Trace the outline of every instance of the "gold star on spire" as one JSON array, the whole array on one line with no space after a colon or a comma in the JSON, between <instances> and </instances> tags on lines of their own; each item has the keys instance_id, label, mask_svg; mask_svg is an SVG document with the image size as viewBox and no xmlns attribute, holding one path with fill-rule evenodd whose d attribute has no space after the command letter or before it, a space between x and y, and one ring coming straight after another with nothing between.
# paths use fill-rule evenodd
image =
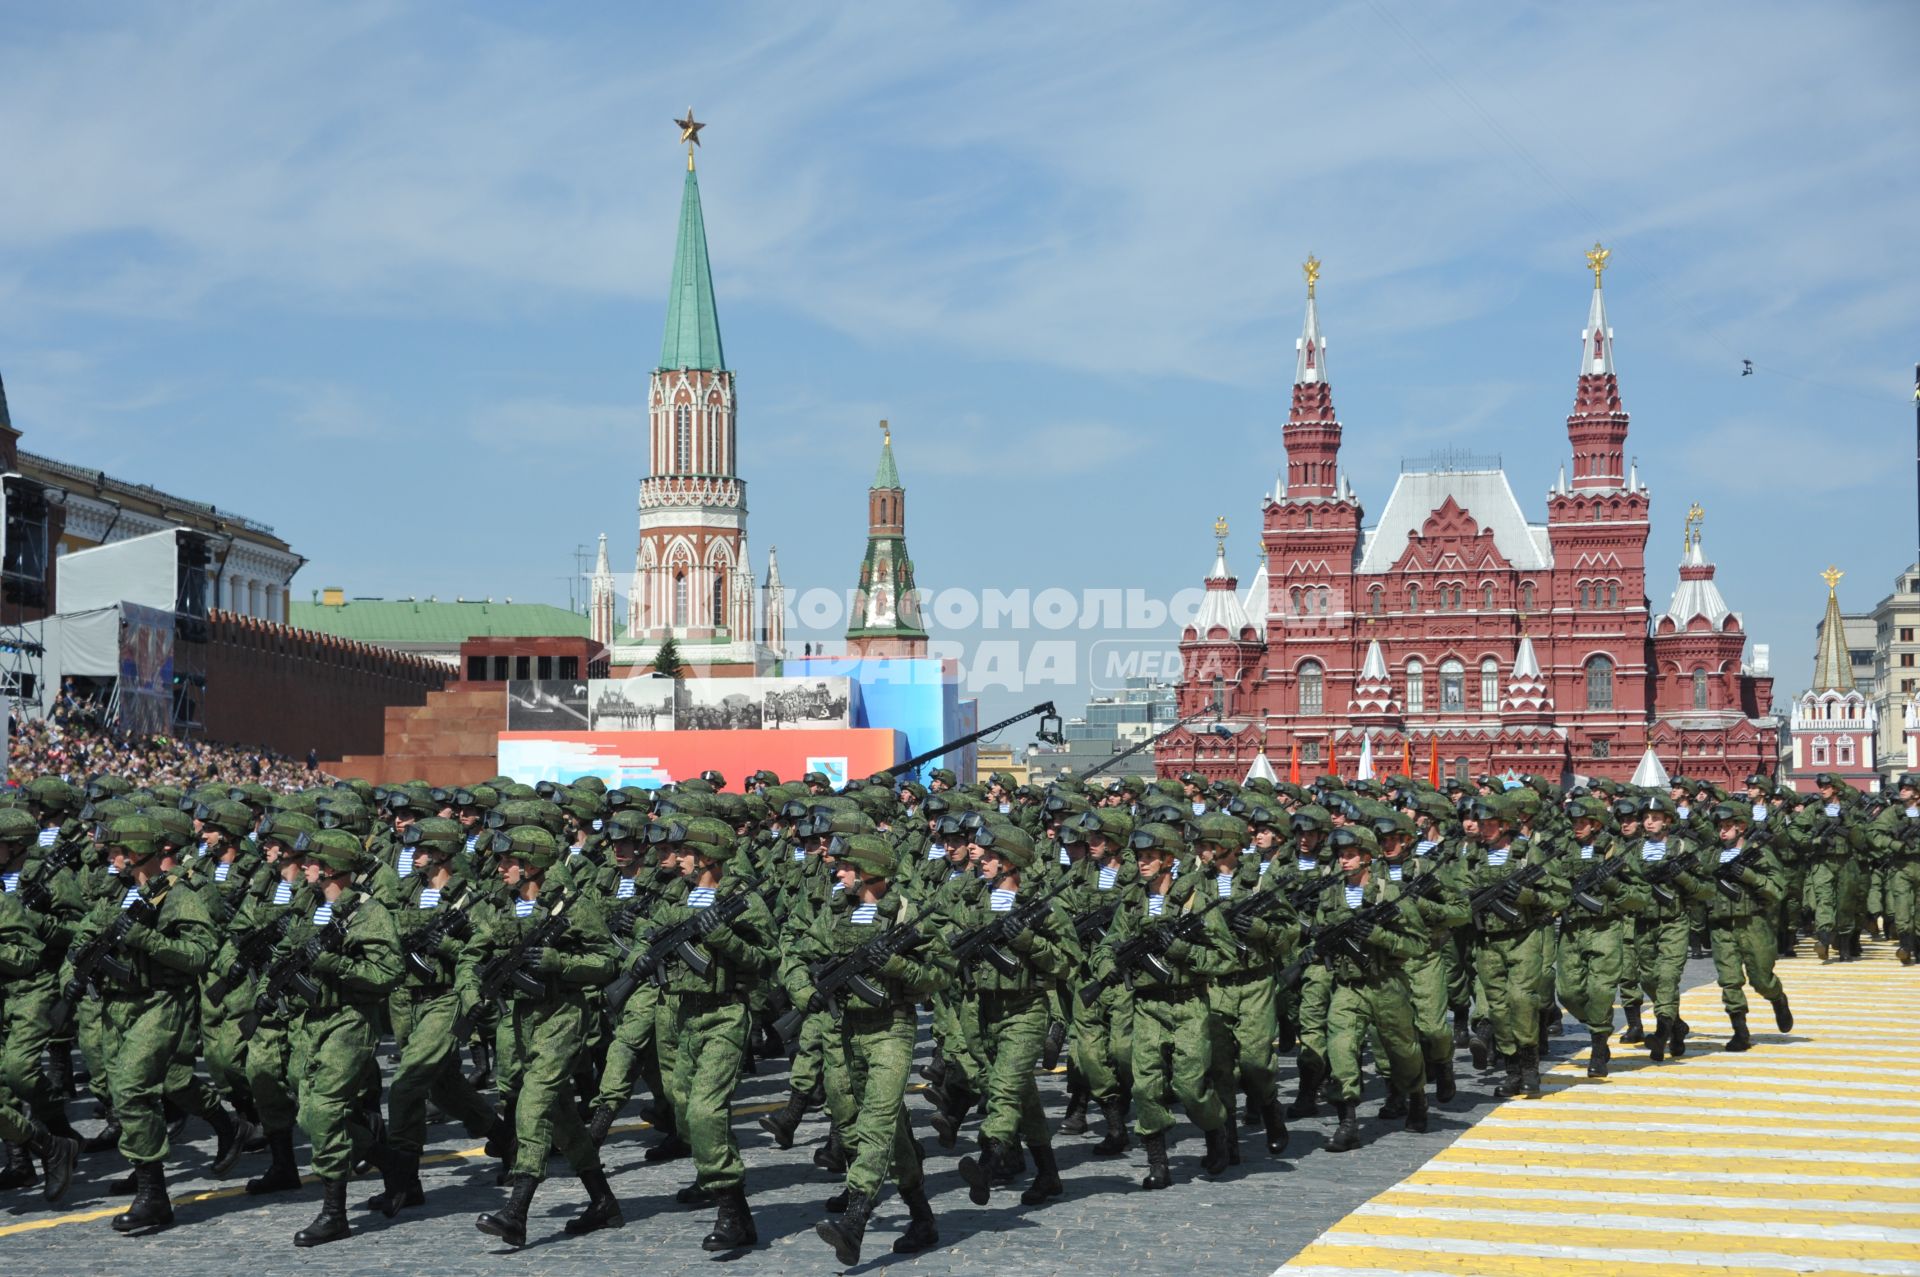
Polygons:
<instances>
[{"instance_id":1,"label":"gold star on spire","mask_svg":"<svg viewBox=\"0 0 1920 1277\"><path fill-rule=\"evenodd\" d=\"M1214 530L1217 540L1217 549L1220 554L1224 556L1224 541L1228 534L1229 526L1224 514L1216 518L1214 525Z\"/></svg>"},{"instance_id":2,"label":"gold star on spire","mask_svg":"<svg viewBox=\"0 0 1920 1277\"><path fill-rule=\"evenodd\" d=\"M688 146L688 167L690 171L694 168L694 148L700 144L699 133L706 125L694 118L693 109L690 105L684 119L676 119L672 122L680 129L680 141Z\"/></svg>"},{"instance_id":3,"label":"gold star on spire","mask_svg":"<svg viewBox=\"0 0 1920 1277\"><path fill-rule=\"evenodd\" d=\"M1585 254L1589 269L1594 273L1596 290L1601 289L1601 278L1611 255L1611 250L1603 248L1597 240L1594 247Z\"/></svg>"},{"instance_id":4,"label":"gold star on spire","mask_svg":"<svg viewBox=\"0 0 1920 1277\"><path fill-rule=\"evenodd\" d=\"M1308 259L1304 262L1302 267L1307 283L1309 300L1314 298L1317 281L1321 271L1322 264L1318 258L1310 254Z\"/></svg>"},{"instance_id":5,"label":"gold star on spire","mask_svg":"<svg viewBox=\"0 0 1920 1277\"><path fill-rule=\"evenodd\" d=\"M1829 587L1830 595L1837 593L1837 584L1846 574L1832 565L1820 574Z\"/></svg>"}]
</instances>

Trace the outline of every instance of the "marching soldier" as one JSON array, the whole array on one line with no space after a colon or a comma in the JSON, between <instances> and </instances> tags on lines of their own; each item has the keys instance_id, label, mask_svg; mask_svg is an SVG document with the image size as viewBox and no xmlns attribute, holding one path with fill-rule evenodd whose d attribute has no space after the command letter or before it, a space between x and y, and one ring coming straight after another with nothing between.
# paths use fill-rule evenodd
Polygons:
<instances>
[{"instance_id":1,"label":"marching soldier","mask_svg":"<svg viewBox=\"0 0 1920 1277\"><path fill-rule=\"evenodd\" d=\"M1608 1077L1615 990L1622 984L1626 934L1633 918L1652 905L1651 896L1640 873L1637 858L1605 834L1607 805L1595 798L1581 798L1571 805L1571 838L1578 863L1572 867L1569 902L1562 917L1557 989L1559 1000L1590 1032L1589 1077Z\"/></svg>"},{"instance_id":2,"label":"marching soldier","mask_svg":"<svg viewBox=\"0 0 1920 1277\"><path fill-rule=\"evenodd\" d=\"M1793 1019L1785 991L1774 972L1775 950L1774 908L1779 903L1783 870L1766 835L1752 833L1750 807L1720 803L1709 813L1717 828L1718 856L1713 875L1715 889L1706 898L1712 956L1732 1030L1726 1050L1739 1053L1751 1047L1744 987L1749 984L1772 1004L1778 1028L1784 1033L1792 1028Z\"/></svg>"}]
</instances>

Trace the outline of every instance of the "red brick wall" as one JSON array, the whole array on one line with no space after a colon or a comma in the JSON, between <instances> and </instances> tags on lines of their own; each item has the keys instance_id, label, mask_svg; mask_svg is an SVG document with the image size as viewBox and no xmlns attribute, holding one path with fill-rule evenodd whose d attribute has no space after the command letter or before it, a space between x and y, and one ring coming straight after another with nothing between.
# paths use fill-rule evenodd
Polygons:
<instances>
[{"instance_id":1,"label":"red brick wall","mask_svg":"<svg viewBox=\"0 0 1920 1277\"><path fill-rule=\"evenodd\" d=\"M246 745L262 745L291 757L304 758L311 748L323 759L383 751L387 707L415 706L455 677L455 672L440 663L368 645L215 609L210 615L211 638L204 646L206 686L202 721L207 739Z\"/></svg>"}]
</instances>

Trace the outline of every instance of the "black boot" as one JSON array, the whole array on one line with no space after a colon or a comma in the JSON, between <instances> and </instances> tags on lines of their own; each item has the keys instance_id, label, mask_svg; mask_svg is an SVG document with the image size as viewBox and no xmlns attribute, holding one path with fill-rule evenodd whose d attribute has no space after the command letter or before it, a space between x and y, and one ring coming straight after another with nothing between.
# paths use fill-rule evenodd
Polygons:
<instances>
[{"instance_id":1,"label":"black boot","mask_svg":"<svg viewBox=\"0 0 1920 1277\"><path fill-rule=\"evenodd\" d=\"M1396 1092L1390 1090L1377 1115L1380 1120L1396 1120L1405 1118L1408 1112L1408 1098Z\"/></svg>"},{"instance_id":2,"label":"black boot","mask_svg":"<svg viewBox=\"0 0 1920 1277\"><path fill-rule=\"evenodd\" d=\"M1520 1052L1517 1050L1505 1059L1506 1068L1504 1080L1492 1088L1492 1094L1499 1099L1511 1098L1521 1095L1524 1090Z\"/></svg>"},{"instance_id":3,"label":"black boot","mask_svg":"<svg viewBox=\"0 0 1920 1277\"><path fill-rule=\"evenodd\" d=\"M1623 1004L1623 1012L1625 1016L1625 1027L1619 1039L1623 1045L1639 1044L1645 1040L1645 1033L1642 1021L1642 1004L1638 1002Z\"/></svg>"},{"instance_id":4,"label":"black boot","mask_svg":"<svg viewBox=\"0 0 1920 1277\"><path fill-rule=\"evenodd\" d=\"M664 1139L647 1150L642 1159L649 1164L657 1164L681 1159L690 1156L692 1152L690 1145L675 1131L669 1131Z\"/></svg>"},{"instance_id":5,"label":"black boot","mask_svg":"<svg viewBox=\"0 0 1920 1277\"><path fill-rule=\"evenodd\" d=\"M1282 1017L1277 1024L1277 1049L1280 1054L1291 1053L1297 1044L1298 1022L1288 1017Z\"/></svg>"},{"instance_id":6,"label":"black boot","mask_svg":"<svg viewBox=\"0 0 1920 1277\"><path fill-rule=\"evenodd\" d=\"M1000 1167L1011 1161L1011 1147L989 1140L978 1157L970 1156L963 1157L958 1164L959 1175L968 1186L970 1199L974 1205L985 1206L990 1202L992 1184Z\"/></svg>"},{"instance_id":7,"label":"black boot","mask_svg":"<svg viewBox=\"0 0 1920 1277\"><path fill-rule=\"evenodd\" d=\"M1042 1205L1048 1200L1062 1195L1064 1190L1053 1151L1050 1145L1029 1145L1035 1164L1035 1176L1031 1184L1021 1195L1022 1204L1032 1207Z\"/></svg>"},{"instance_id":8,"label":"black boot","mask_svg":"<svg viewBox=\"0 0 1920 1277\"><path fill-rule=\"evenodd\" d=\"M1090 1097L1083 1091L1069 1093L1067 1106L1063 1120L1058 1130L1061 1135L1085 1135L1089 1129L1088 1116Z\"/></svg>"},{"instance_id":9,"label":"black boot","mask_svg":"<svg viewBox=\"0 0 1920 1277\"><path fill-rule=\"evenodd\" d=\"M678 1190L675 1195L675 1202L679 1205L692 1208L711 1206L716 1202L712 1191L700 1185L697 1181Z\"/></svg>"},{"instance_id":10,"label":"black boot","mask_svg":"<svg viewBox=\"0 0 1920 1277\"><path fill-rule=\"evenodd\" d=\"M349 1238L351 1233L346 1204L347 1180L322 1179L323 1202L319 1213L309 1225L295 1234L293 1243L298 1247L311 1247Z\"/></svg>"},{"instance_id":11,"label":"black boot","mask_svg":"<svg viewBox=\"0 0 1920 1277\"><path fill-rule=\"evenodd\" d=\"M1470 1035L1471 1025L1469 1008L1455 1008L1452 1013L1453 1017L1453 1037L1456 1044L1466 1041Z\"/></svg>"},{"instance_id":12,"label":"black boot","mask_svg":"<svg viewBox=\"0 0 1920 1277\"><path fill-rule=\"evenodd\" d=\"M812 1160L815 1166L833 1175L843 1175L849 1166L846 1148L840 1132L836 1126L829 1129L828 1137L820 1149L816 1150Z\"/></svg>"},{"instance_id":13,"label":"black boot","mask_svg":"<svg viewBox=\"0 0 1920 1277\"><path fill-rule=\"evenodd\" d=\"M136 1185L134 1200L126 1211L112 1218L111 1224L115 1230L124 1233L155 1231L169 1227L174 1223L174 1215L165 1185L163 1163L154 1161L135 1164L134 1172Z\"/></svg>"},{"instance_id":14,"label":"black boot","mask_svg":"<svg viewBox=\"0 0 1920 1277\"><path fill-rule=\"evenodd\" d=\"M1669 1047L1670 1054L1676 1059L1681 1058L1686 1053L1686 1039L1690 1031L1690 1025L1682 1018L1676 1015L1672 1020Z\"/></svg>"},{"instance_id":15,"label":"black boot","mask_svg":"<svg viewBox=\"0 0 1920 1277\"><path fill-rule=\"evenodd\" d=\"M1474 1026L1468 1037L1470 1057L1476 1070L1484 1071L1490 1067L1494 1057L1494 1035L1491 1023L1484 1020Z\"/></svg>"},{"instance_id":16,"label":"black boot","mask_svg":"<svg viewBox=\"0 0 1920 1277\"><path fill-rule=\"evenodd\" d=\"M938 1244L939 1239L935 1219L923 1186L910 1191L902 1189L899 1194L910 1210L910 1223L906 1232L894 1242L892 1252L898 1254L913 1254L922 1252Z\"/></svg>"},{"instance_id":17,"label":"black boot","mask_svg":"<svg viewBox=\"0 0 1920 1277\"><path fill-rule=\"evenodd\" d=\"M1260 1119L1265 1132L1267 1150L1271 1156L1279 1156L1284 1153L1290 1139L1282 1107L1276 1099L1267 1101L1260 1110Z\"/></svg>"},{"instance_id":18,"label":"black boot","mask_svg":"<svg viewBox=\"0 0 1920 1277\"><path fill-rule=\"evenodd\" d=\"M872 1206L870 1198L864 1193L848 1193L842 1211L816 1223L814 1227L816 1234L834 1250L838 1262L844 1266L852 1266L858 1263L867 1222Z\"/></svg>"},{"instance_id":19,"label":"black boot","mask_svg":"<svg viewBox=\"0 0 1920 1277\"><path fill-rule=\"evenodd\" d=\"M507 1205L500 1211L479 1216L475 1226L484 1233L502 1239L515 1248L525 1245L528 1208L539 1182L531 1175L516 1175L513 1179L511 1194Z\"/></svg>"},{"instance_id":20,"label":"black boot","mask_svg":"<svg viewBox=\"0 0 1920 1277\"><path fill-rule=\"evenodd\" d=\"M1778 1029L1782 1032L1789 1032L1793 1029L1794 1019L1787 997L1784 992L1778 1001L1772 1004Z\"/></svg>"},{"instance_id":21,"label":"black boot","mask_svg":"<svg viewBox=\"0 0 1920 1277\"><path fill-rule=\"evenodd\" d=\"M1318 1055L1310 1051L1301 1050L1298 1064L1298 1093L1294 1101L1286 1107L1286 1116L1291 1120L1317 1116L1319 1112L1318 1097L1319 1086L1325 1075L1323 1063Z\"/></svg>"},{"instance_id":22,"label":"black boot","mask_svg":"<svg viewBox=\"0 0 1920 1277\"><path fill-rule=\"evenodd\" d=\"M49 1042L47 1075L54 1097L64 1109L64 1102L74 1097L76 1091L71 1040Z\"/></svg>"},{"instance_id":23,"label":"black boot","mask_svg":"<svg viewBox=\"0 0 1920 1277\"><path fill-rule=\"evenodd\" d=\"M1093 1153L1102 1156L1113 1156L1125 1153L1129 1146L1129 1135L1126 1124L1126 1105L1118 1100L1102 1102L1101 1107L1104 1135L1103 1139L1093 1147Z\"/></svg>"},{"instance_id":24,"label":"black boot","mask_svg":"<svg viewBox=\"0 0 1920 1277\"><path fill-rule=\"evenodd\" d=\"M1730 1052L1744 1052L1750 1049L1752 1042L1747 1023L1747 1015L1743 1012L1733 1012L1728 1014L1733 1028L1725 1049Z\"/></svg>"},{"instance_id":25,"label":"black boot","mask_svg":"<svg viewBox=\"0 0 1920 1277\"><path fill-rule=\"evenodd\" d=\"M391 1218L404 1208L424 1205L424 1192L418 1176L419 1153L386 1152L382 1160L383 1191L368 1200L365 1206Z\"/></svg>"},{"instance_id":26,"label":"black boot","mask_svg":"<svg viewBox=\"0 0 1920 1277\"><path fill-rule=\"evenodd\" d=\"M93 1136L84 1138L81 1143L81 1151L84 1156L99 1152L117 1149L122 1130L120 1123L109 1116L107 1123L100 1132Z\"/></svg>"},{"instance_id":27,"label":"black boot","mask_svg":"<svg viewBox=\"0 0 1920 1277\"><path fill-rule=\"evenodd\" d=\"M1549 1036L1561 1036L1563 1016L1557 1003L1550 1003L1547 1007L1543 1008L1539 1015L1540 1031L1539 1036L1543 1039Z\"/></svg>"},{"instance_id":28,"label":"black boot","mask_svg":"<svg viewBox=\"0 0 1920 1277\"><path fill-rule=\"evenodd\" d=\"M1241 1161L1240 1150L1240 1140L1238 1116L1233 1105L1229 1104L1225 1106L1225 1117L1222 1129L1222 1137L1227 1151L1229 1166L1239 1165Z\"/></svg>"},{"instance_id":29,"label":"black boot","mask_svg":"<svg viewBox=\"0 0 1920 1277\"><path fill-rule=\"evenodd\" d=\"M1339 1120L1336 1129L1327 1146L1329 1152L1344 1152L1352 1150L1360 1146L1358 1122L1358 1104L1354 1101L1340 1101L1335 1105Z\"/></svg>"},{"instance_id":30,"label":"black boot","mask_svg":"<svg viewBox=\"0 0 1920 1277\"><path fill-rule=\"evenodd\" d=\"M1428 1132L1429 1105L1424 1088L1416 1088L1408 1098L1408 1112L1404 1128L1411 1132L1423 1134Z\"/></svg>"},{"instance_id":31,"label":"black boot","mask_svg":"<svg viewBox=\"0 0 1920 1277\"><path fill-rule=\"evenodd\" d=\"M1539 1069L1539 1046L1527 1046L1519 1049L1522 1093L1528 1098L1539 1098L1543 1095Z\"/></svg>"},{"instance_id":32,"label":"black boot","mask_svg":"<svg viewBox=\"0 0 1920 1277\"><path fill-rule=\"evenodd\" d=\"M1229 1164L1229 1150L1226 1129L1224 1127L1203 1132L1205 1147L1201 1161L1202 1172L1209 1176L1217 1176L1225 1172Z\"/></svg>"},{"instance_id":33,"label":"black boot","mask_svg":"<svg viewBox=\"0 0 1920 1277\"><path fill-rule=\"evenodd\" d=\"M9 1143L6 1147L6 1168L0 1175L0 1190L22 1189L32 1185L39 1180L32 1155L27 1143Z\"/></svg>"},{"instance_id":34,"label":"black boot","mask_svg":"<svg viewBox=\"0 0 1920 1277\"><path fill-rule=\"evenodd\" d=\"M1667 1046L1672 1034L1672 1024L1667 1016L1657 1016L1654 1032L1646 1039L1650 1058L1656 1063L1664 1060Z\"/></svg>"},{"instance_id":35,"label":"black boot","mask_svg":"<svg viewBox=\"0 0 1920 1277\"><path fill-rule=\"evenodd\" d=\"M587 1127L589 1137L596 1148L602 1146L609 1135L617 1114L614 1105L601 1105L594 1110Z\"/></svg>"},{"instance_id":36,"label":"black boot","mask_svg":"<svg viewBox=\"0 0 1920 1277\"><path fill-rule=\"evenodd\" d=\"M1828 962L1832 940L1829 932L1823 930L1815 932L1815 947L1816 957L1823 963Z\"/></svg>"},{"instance_id":37,"label":"black boot","mask_svg":"<svg viewBox=\"0 0 1920 1277\"><path fill-rule=\"evenodd\" d=\"M564 1231L571 1235L582 1235L604 1229L623 1227L625 1222L618 1199L609 1185L603 1167L596 1166L581 1172L580 1179L589 1196L588 1208L579 1216L564 1225Z\"/></svg>"},{"instance_id":38,"label":"black boot","mask_svg":"<svg viewBox=\"0 0 1920 1277\"><path fill-rule=\"evenodd\" d=\"M31 1151L40 1158L43 1171L43 1199L50 1203L59 1201L69 1187L79 1152L79 1143L75 1139L55 1134L36 1123L32 1128L30 1140Z\"/></svg>"},{"instance_id":39,"label":"black boot","mask_svg":"<svg viewBox=\"0 0 1920 1277\"><path fill-rule=\"evenodd\" d=\"M702 1248L712 1254L742 1249L758 1245L757 1234L743 1187L734 1187L717 1191L718 1209L714 1229L702 1240Z\"/></svg>"},{"instance_id":40,"label":"black boot","mask_svg":"<svg viewBox=\"0 0 1920 1277\"><path fill-rule=\"evenodd\" d=\"M1168 1189L1172 1184L1165 1133L1161 1132L1151 1135L1142 1136L1142 1143L1147 1154L1148 1173L1142 1181L1142 1188L1149 1190Z\"/></svg>"},{"instance_id":41,"label":"black boot","mask_svg":"<svg viewBox=\"0 0 1920 1277\"><path fill-rule=\"evenodd\" d=\"M1457 1095L1457 1084L1451 1057L1438 1061L1434 1067L1434 1100L1439 1103L1450 1103Z\"/></svg>"},{"instance_id":42,"label":"black boot","mask_svg":"<svg viewBox=\"0 0 1920 1277\"><path fill-rule=\"evenodd\" d=\"M245 1119L228 1114L224 1108L215 1108L207 1117L216 1134L216 1151L210 1166L211 1173L216 1177L223 1177L230 1173L249 1144L258 1133L256 1126Z\"/></svg>"},{"instance_id":43,"label":"black boot","mask_svg":"<svg viewBox=\"0 0 1920 1277\"><path fill-rule=\"evenodd\" d=\"M789 1090L784 1106L780 1109L762 1116L758 1123L761 1128L772 1135L778 1147L783 1150L792 1148L797 1129L809 1106L809 1099L805 1093L795 1090Z\"/></svg>"},{"instance_id":44,"label":"black boot","mask_svg":"<svg viewBox=\"0 0 1920 1277\"><path fill-rule=\"evenodd\" d=\"M248 1181L245 1187L246 1194L256 1195L295 1190L300 1187L300 1177L294 1155L292 1130L280 1132L270 1132L267 1137L270 1164L266 1174Z\"/></svg>"},{"instance_id":45,"label":"black boot","mask_svg":"<svg viewBox=\"0 0 1920 1277\"><path fill-rule=\"evenodd\" d=\"M1603 1078L1608 1076L1608 1067L1611 1056L1609 1044L1610 1033L1606 1031L1593 1031L1591 1035L1590 1057L1587 1072L1588 1077Z\"/></svg>"}]
</instances>

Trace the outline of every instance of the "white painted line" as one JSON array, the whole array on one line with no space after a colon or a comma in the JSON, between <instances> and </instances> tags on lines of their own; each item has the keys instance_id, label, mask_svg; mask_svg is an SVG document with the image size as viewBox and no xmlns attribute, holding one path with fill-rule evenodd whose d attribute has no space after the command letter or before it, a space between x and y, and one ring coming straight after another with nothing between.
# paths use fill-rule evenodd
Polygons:
<instances>
[{"instance_id":1,"label":"white painted line","mask_svg":"<svg viewBox=\"0 0 1920 1277\"><path fill-rule=\"evenodd\" d=\"M1860 1201L1843 1199L1742 1196L1735 1197L1684 1193L1655 1193L1564 1188L1515 1188L1498 1185L1456 1185L1403 1182L1386 1191L1434 1196L1479 1197L1507 1200L1538 1199L1558 1203L1614 1203L1639 1206L1669 1206L1711 1209L1740 1209L1816 1213L1843 1212L1900 1214L1920 1217L1920 1204L1901 1202Z\"/></svg>"},{"instance_id":2,"label":"white painted line","mask_svg":"<svg viewBox=\"0 0 1920 1277\"><path fill-rule=\"evenodd\" d=\"M1413 1206L1394 1203L1367 1203L1356 1209L1348 1218L1380 1216L1398 1219L1428 1219L1442 1222L1595 1229L1666 1234L1687 1233L1704 1235L1750 1237L1757 1232L1753 1220L1708 1220L1552 1211L1473 1209ZM1920 1244L1920 1230L1862 1225L1793 1224L1770 1220L1762 1228L1769 1239L1833 1242L1851 1241L1890 1244ZM1344 1230L1345 1222L1335 1228Z\"/></svg>"},{"instance_id":3,"label":"white painted line","mask_svg":"<svg viewBox=\"0 0 1920 1277\"><path fill-rule=\"evenodd\" d=\"M1375 1247L1385 1249L1432 1251L1486 1257L1504 1256L1562 1261L1573 1259L1616 1265L1643 1264L1658 1266L1682 1265L1703 1266L1723 1270L1750 1271L1760 1268L1776 1268L1793 1272L1842 1271L1878 1277L1920 1277L1920 1261L1874 1260L1822 1256L1816 1257L1758 1252L1683 1251L1661 1248L1588 1247L1494 1242L1480 1240L1368 1234L1338 1231L1323 1235L1315 1244Z\"/></svg>"},{"instance_id":4,"label":"white painted line","mask_svg":"<svg viewBox=\"0 0 1920 1277\"><path fill-rule=\"evenodd\" d=\"M1603 1117L1616 1114L1640 1114L1669 1117L1690 1113L1702 1119L1709 1117L1757 1117L1772 1110L1715 1110L1681 1105L1669 1106L1608 1102L1598 1098L1591 1101L1568 1098L1531 1104L1522 1112L1553 1115L1563 1108ZM1846 1113L1822 1112L1813 1120L1795 1123L1802 1126L1829 1123L1879 1125L1896 1116L1863 1104L1857 1112ZM1687 1129L1734 1130L1733 1126L1720 1126L1704 1122L1697 1127L1689 1125ZM1527 1121L1490 1114L1481 1121ZM1788 1116L1797 1111L1791 1106L1781 1106L1782 1116ZM1768 1132L1793 1133L1776 1127L1766 1127ZM1660 1129L1633 1123L1638 1129Z\"/></svg>"},{"instance_id":5,"label":"white painted line","mask_svg":"<svg viewBox=\"0 0 1920 1277\"><path fill-rule=\"evenodd\" d=\"M1527 1116L1536 1111L1529 1109L1516 1116L1506 1116L1503 1110L1482 1118L1477 1127L1495 1126L1544 1129L1588 1130L1616 1130L1721 1135L1791 1136L1809 1138L1823 1134L1818 1130L1784 1130L1778 1125L1719 1125L1707 1123L1644 1121L1608 1121L1575 1114L1564 1118ZM1874 1131L1833 1132L1834 1138L1867 1139L1897 1143L1920 1143L1920 1133ZM1783 1155L1792 1156L1796 1149L1781 1149Z\"/></svg>"},{"instance_id":6,"label":"white painted line","mask_svg":"<svg viewBox=\"0 0 1920 1277\"><path fill-rule=\"evenodd\" d=\"M1793 1149L1785 1150L1775 1147L1744 1147L1720 1145L1709 1148L1649 1148L1626 1143L1604 1144L1584 1144L1553 1141L1510 1140L1483 1140L1475 1138L1471 1129L1455 1143L1436 1157L1431 1165L1450 1163L1455 1154L1464 1151L1520 1152L1583 1156L1718 1158L1732 1160L1759 1158L1809 1162L1860 1163L1865 1155L1856 1151ZM1871 1155L1875 1165L1920 1165L1920 1154L1877 1152Z\"/></svg>"},{"instance_id":7,"label":"white painted line","mask_svg":"<svg viewBox=\"0 0 1920 1277\"><path fill-rule=\"evenodd\" d=\"M1489 1163L1439 1162L1437 1158L1413 1173L1540 1178L1559 1178L1589 1180L1622 1180L1638 1183L1676 1182L1688 1184L1720 1183L1789 1186L1863 1187L1920 1190L1920 1177L1910 1176L1864 1178L1856 1174L1835 1175L1793 1172L1670 1170L1643 1171L1639 1170L1541 1165L1518 1166ZM1772 1160L1782 1160L1776 1152Z\"/></svg>"}]
</instances>

